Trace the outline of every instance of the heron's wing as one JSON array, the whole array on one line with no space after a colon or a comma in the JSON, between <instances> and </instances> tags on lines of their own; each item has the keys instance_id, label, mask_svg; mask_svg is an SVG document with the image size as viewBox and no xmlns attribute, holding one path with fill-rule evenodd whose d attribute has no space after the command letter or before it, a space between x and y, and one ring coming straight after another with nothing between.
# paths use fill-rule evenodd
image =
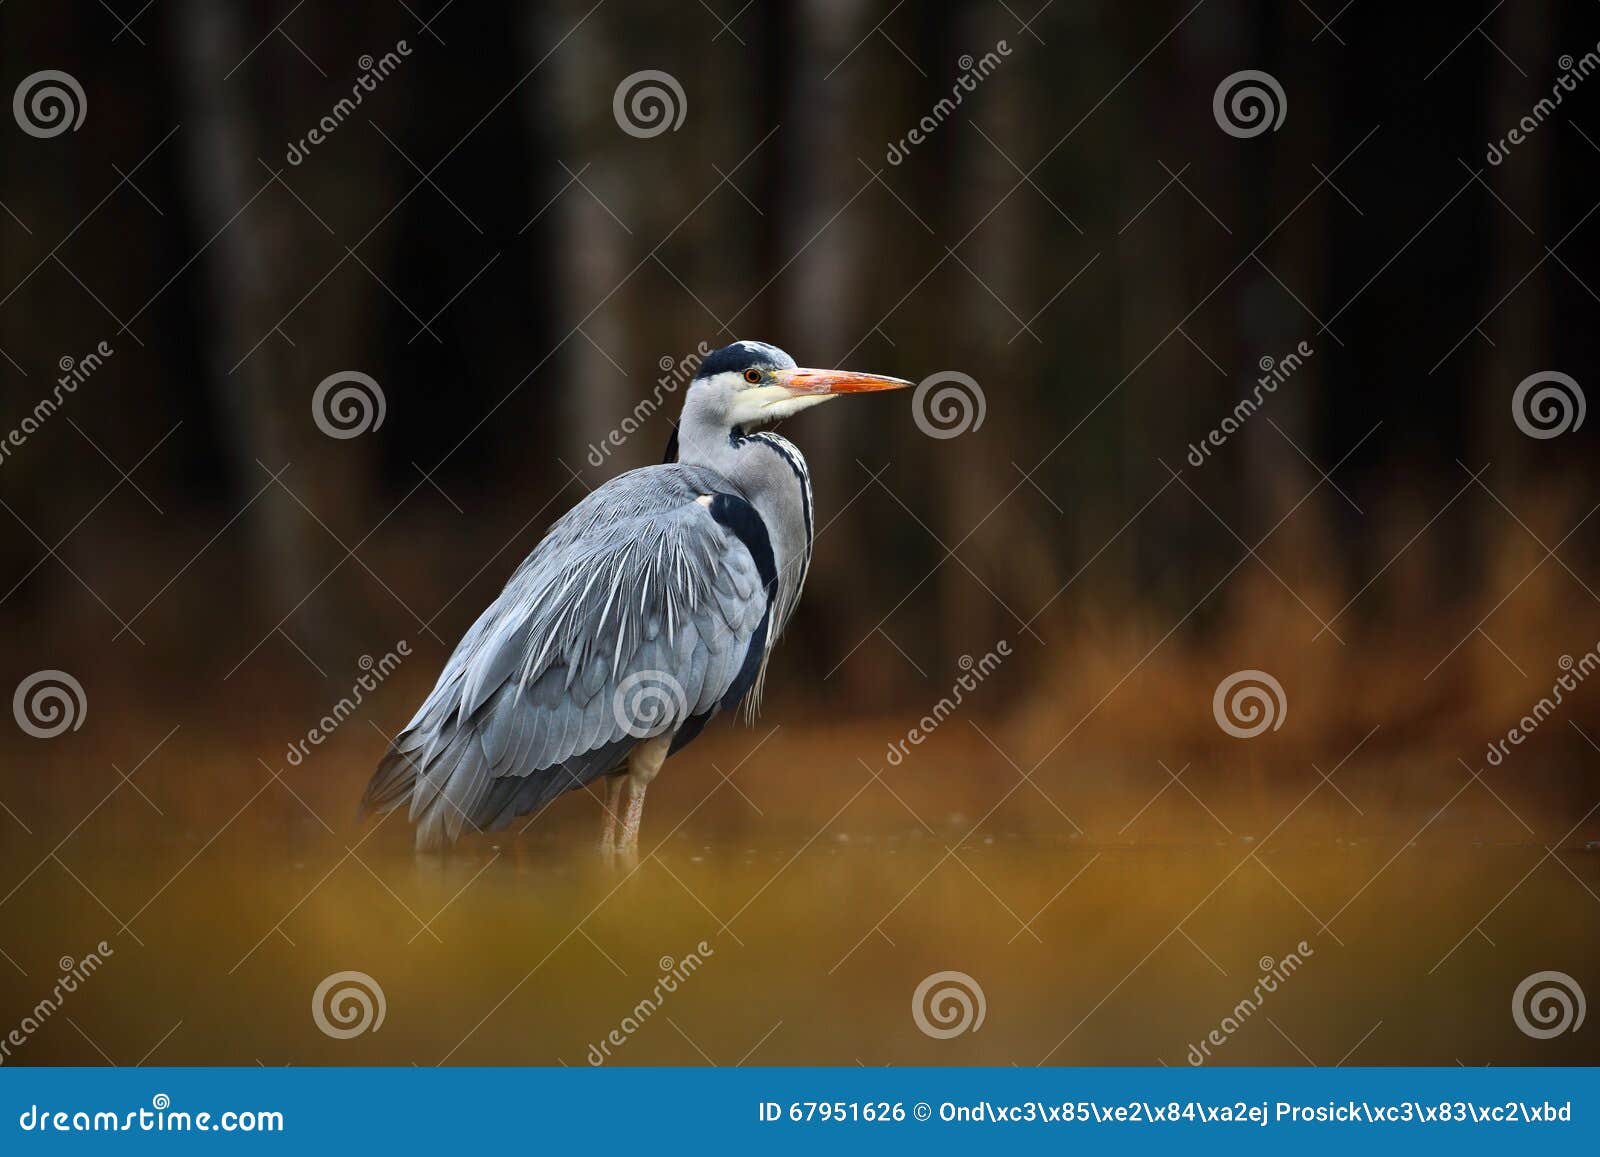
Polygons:
<instances>
[{"instance_id":1,"label":"heron's wing","mask_svg":"<svg viewBox=\"0 0 1600 1157\"><path fill-rule=\"evenodd\" d=\"M733 704L748 686L762 657L774 574L770 544L756 511L718 474L669 464L623 474L592 493L555 525L459 644L429 697L397 739L369 785L363 807L386 810L408 801L421 847L455 839L464 825L494 828L618 767L638 741L699 724L720 706Z\"/></svg>"}]
</instances>

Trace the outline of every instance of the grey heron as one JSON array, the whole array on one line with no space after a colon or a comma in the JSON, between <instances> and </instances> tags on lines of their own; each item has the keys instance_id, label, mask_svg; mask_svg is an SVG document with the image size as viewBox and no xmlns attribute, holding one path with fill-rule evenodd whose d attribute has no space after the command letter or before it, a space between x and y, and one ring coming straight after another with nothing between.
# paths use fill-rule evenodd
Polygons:
<instances>
[{"instance_id":1,"label":"grey heron","mask_svg":"<svg viewBox=\"0 0 1600 1157\"><path fill-rule=\"evenodd\" d=\"M623 473L595 489L552 526L456 647L427 698L384 755L361 800L363 813L407 806L419 851L453 844L464 829L494 831L563 794L606 776L603 852L636 859L645 792L667 758L692 740L715 714L744 704L753 716L774 646L797 606L811 559L815 522L809 470L797 446L773 432L751 432L753 427L798 413L842 394L897 389L912 384L899 378L797 367L791 356L765 342L739 341L705 356L688 388L667 463Z\"/></svg>"}]
</instances>

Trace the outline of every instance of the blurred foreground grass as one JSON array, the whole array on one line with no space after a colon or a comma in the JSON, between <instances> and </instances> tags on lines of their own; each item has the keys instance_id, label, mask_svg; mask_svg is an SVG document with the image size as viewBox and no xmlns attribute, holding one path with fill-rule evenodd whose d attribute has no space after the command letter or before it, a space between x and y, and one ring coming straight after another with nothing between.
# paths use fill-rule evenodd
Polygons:
<instances>
[{"instance_id":1,"label":"blurred foreground grass","mask_svg":"<svg viewBox=\"0 0 1600 1157\"><path fill-rule=\"evenodd\" d=\"M641 867L632 877L600 867L589 844L597 806L571 795L524 835L477 838L447 858L413 858L402 819L358 826L338 791L299 768L280 779L217 766L216 823L201 827L159 815L164 774L188 756L179 736L136 777L149 801L122 786L51 855L43 834L5 841L0 878L22 881L0 907L0 940L10 958L0 1026L17 1023L54 982L57 957L80 957L104 938L115 952L8 1063L585 1064L610 1031L638 1017L609 1063L1176 1064L1251 993L1265 963L1307 946L1301 967L1214 1052L1214 1064L1595 1063L1593 1030L1538 1042L1516 1030L1510 993L1528 973L1558 968L1594 985L1600 952L1600 859L1592 820L1551 852L1557 832L1527 833L1506 803L1458 768L1416 809L1397 807L1395 764L1358 755L1337 776L1343 799L1308 767L1261 767L1282 824L1256 816L1246 777L1191 768L1177 785L1157 770L1075 761L1069 777L1038 776L1039 791L984 743L931 769L870 769L820 754L841 735L777 731L738 767L764 733L725 730L652 791ZM312 992L324 977L347 969L371 974L386 994L382 1029L345 1041L323 1036L311 1017ZM925 1036L912 1020L912 992L926 975L960 970L982 986L988 1011L981 1029L946 1041ZM663 971L695 952L703 963L650 1013L637 1017Z\"/></svg>"}]
</instances>

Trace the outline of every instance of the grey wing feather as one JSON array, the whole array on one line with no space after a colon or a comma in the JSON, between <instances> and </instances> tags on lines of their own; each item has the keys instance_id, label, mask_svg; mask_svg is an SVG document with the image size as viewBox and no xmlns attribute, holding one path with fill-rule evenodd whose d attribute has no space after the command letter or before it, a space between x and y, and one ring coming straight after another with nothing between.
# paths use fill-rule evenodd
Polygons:
<instances>
[{"instance_id":1,"label":"grey wing feather","mask_svg":"<svg viewBox=\"0 0 1600 1157\"><path fill-rule=\"evenodd\" d=\"M688 719L713 711L736 678L767 609L768 593L748 549L712 516L701 496L738 490L712 471L674 464L629 472L600 487L555 524L459 643L429 696L393 743L367 788L363 810L389 810L407 802L421 848L455 840L464 827L495 828L619 767L640 739L674 732Z\"/></svg>"}]
</instances>

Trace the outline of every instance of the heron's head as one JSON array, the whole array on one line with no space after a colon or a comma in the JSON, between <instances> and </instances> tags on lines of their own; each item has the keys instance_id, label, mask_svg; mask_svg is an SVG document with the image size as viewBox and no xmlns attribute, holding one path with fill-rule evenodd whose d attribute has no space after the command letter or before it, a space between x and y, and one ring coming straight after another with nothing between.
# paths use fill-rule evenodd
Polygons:
<instances>
[{"instance_id":1,"label":"heron's head","mask_svg":"<svg viewBox=\"0 0 1600 1157\"><path fill-rule=\"evenodd\" d=\"M799 368L792 357L779 348L759 341L738 341L706 355L684 398L686 416L692 409L725 427L746 427L785 418L842 394L898 389L914 384L901 379L837 370Z\"/></svg>"}]
</instances>

